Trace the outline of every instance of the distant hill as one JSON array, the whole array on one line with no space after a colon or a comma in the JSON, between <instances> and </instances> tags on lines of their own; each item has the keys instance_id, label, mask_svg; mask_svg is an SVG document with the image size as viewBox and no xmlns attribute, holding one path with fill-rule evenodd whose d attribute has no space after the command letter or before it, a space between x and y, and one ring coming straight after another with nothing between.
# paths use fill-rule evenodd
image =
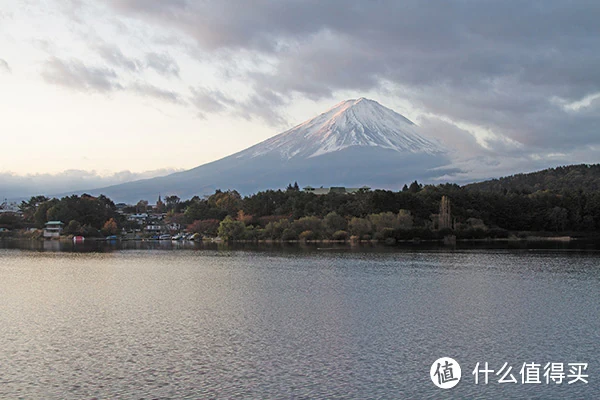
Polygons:
<instances>
[{"instance_id":1,"label":"distant hill","mask_svg":"<svg viewBox=\"0 0 600 400\"><path fill-rule=\"evenodd\" d=\"M516 174L511 176L470 184L463 186L468 190L473 190L489 192L507 192L530 193L547 190L555 192L572 191L600 191L600 164L581 164L577 165L562 166L531 173L521 174Z\"/></svg>"}]
</instances>

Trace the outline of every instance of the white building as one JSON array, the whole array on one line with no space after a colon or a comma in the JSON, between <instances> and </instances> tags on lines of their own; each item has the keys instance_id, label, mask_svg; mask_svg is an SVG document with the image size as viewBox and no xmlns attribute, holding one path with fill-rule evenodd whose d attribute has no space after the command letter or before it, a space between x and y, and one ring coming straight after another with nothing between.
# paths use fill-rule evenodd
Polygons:
<instances>
[{"instance_id":1,"label":"white building","mask_svg":"<svg viewBox=\"0 0 600 400\"><path fill-rule=\"evenodd\" d=\"M45 225L44 231L43 232L43 236L46 238L51 238L60 237L61 234L63 229L64 224L60 221L48 221Z\"/></svg>"},{"instance_id":2,"label":"white building","mask_svg":"<svg viewBox=\"0 0 600 400\"><path fill-rule=\"evenodd\" d=\"M357 192L361 190L365 191L369 191L371 187L365 186L358 188L334 187L324 187L316 188L309 186L303 188L303 192L313 193L317 195L323 195L331 193L346 194L352 194Z\"/></svg>"}]
</instances>

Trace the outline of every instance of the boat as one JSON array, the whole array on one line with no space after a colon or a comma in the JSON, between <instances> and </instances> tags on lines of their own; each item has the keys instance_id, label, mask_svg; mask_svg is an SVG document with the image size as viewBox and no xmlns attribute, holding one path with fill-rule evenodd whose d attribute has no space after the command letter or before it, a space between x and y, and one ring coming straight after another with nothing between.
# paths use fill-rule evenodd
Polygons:
<instances>
[{"instance_id":1,"label":"boat","mask_svg":"<svg viewBox=\"0 0 600 400\"><path fill-rule=\"evenodd\" d=\"M171 235L167 234L163 234L159 236L159 240L171 240Z\"/></svg>"},{"instance_id":2,"label":"boat","mask_svg":"<svg viewBox=\"0 0 600 400\"><path fill-rule=\"evenodd\" d=\"M201 236L197 233L189 233L189 234L185 236L185 240L192 241L199 241L201 240Z\"/></svg>"}]
</instances>

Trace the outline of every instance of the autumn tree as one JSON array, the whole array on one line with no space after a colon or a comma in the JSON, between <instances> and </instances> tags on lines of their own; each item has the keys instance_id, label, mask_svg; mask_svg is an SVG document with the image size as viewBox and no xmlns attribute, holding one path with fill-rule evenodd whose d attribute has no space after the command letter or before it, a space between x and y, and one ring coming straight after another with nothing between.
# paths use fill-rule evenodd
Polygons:
<instances>
[{"instance_id":1,"label":"autumn tree","mask_svg":"<svg viewBox=\"0 0 600 400\"><path fill-rule=\"evenodd\" d=\"M188 231L206 236L215 237L218 235L218 230L221 222L217 219L208 219L206 220L197 220L188 226Z\"/></svg>"},{"instance_id":2,"label":"autumn tree","mask_svg":"<svg viewBox=\"0 0 600 400\"><path fill-rule=\"evenodd\" d=\"M103 225L102 230L103 234L108 235L114 235L118 233L118 227L117 222L113 219L115 218L111 218Z\"/></svg>"},{"instance_id":3,"label":"autumn tree","mask_svg":"<svg viewBox=\"0 0 600 400\"><path fill-rule=\"evenodd\" d=\"M237 214L237 220L242 222L246 225L249 225L251 222L253 218L252 215L249 215L245 214L243 210L239 210Z\"/></svg>"}]
</instances>

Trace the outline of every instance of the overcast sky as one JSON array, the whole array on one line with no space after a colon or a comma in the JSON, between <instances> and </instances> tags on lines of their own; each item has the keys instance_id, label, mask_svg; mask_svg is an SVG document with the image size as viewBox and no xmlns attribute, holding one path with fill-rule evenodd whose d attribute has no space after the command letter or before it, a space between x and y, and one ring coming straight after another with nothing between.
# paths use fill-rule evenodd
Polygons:
<instances>
[{"instance_id":1,"label":"overcast sky","mask_svg":"<svg viewBox=\"0 0 600 400\"><path fill-rule=\"evenodd\" d=\"M600 161L600 1L462 1L264 0L214 1L158 0L58 1L0 0L0 182L28 175L28 180L74 179L77 175L92 183L105 183L194 167L248 147L316 115L340 101L364 96L378 101L416 122L424 131L457 150L456 163L465 172L447 179L475 179L563 164Z\"/></svg>"}]
</instances>

